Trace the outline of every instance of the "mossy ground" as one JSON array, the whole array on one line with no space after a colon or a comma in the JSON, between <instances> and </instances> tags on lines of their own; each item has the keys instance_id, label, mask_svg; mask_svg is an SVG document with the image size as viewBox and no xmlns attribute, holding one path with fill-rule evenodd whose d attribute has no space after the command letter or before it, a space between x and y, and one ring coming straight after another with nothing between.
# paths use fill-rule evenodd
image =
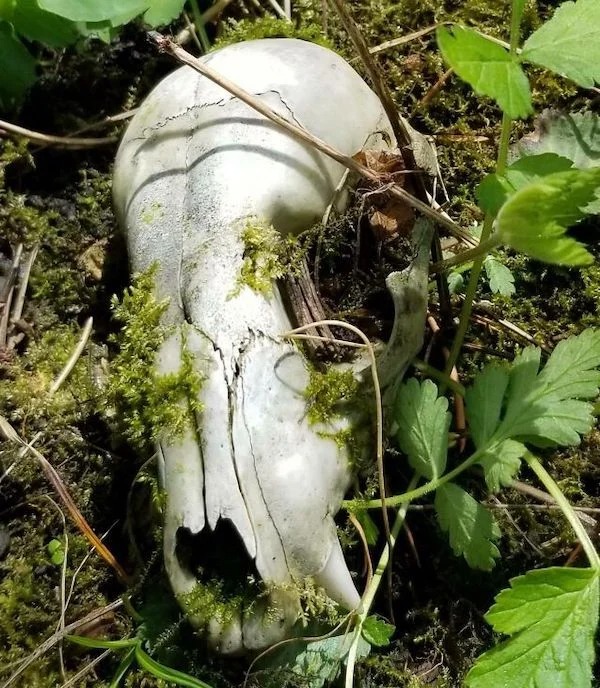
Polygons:
<instances>
[{"instance_id":1,"label":"mossy ground","mask_svg":"<svg viewBox=\"0 0 600 688\"><path fill-rule=\"evenodd\" d=\"M129 492L139 467L152 457L147 438L136 447L114 435L102 380L106 373L105 360L115 355L108 338L119 328L111 313L111 295L122 293L128 281L126 259L111 210L110 175L115 145L96 150L61 151L0 141L0 221L4 256L22 242L27 250L39 244L24 312L21 342L0 357L0 412L26 441L41 433L35 447L56 466L74 499L97 533L108 533L106 543L125 566L139 577L134 600L144 619L144 630L162 661L193 671L217 688L240 685L246 666L243 661L220 661L205 654L161 583L161 568L152 521L132 527L137 539L133 548L124 527L129 509L152 502L151 489L144 493L143 481ZM562 564L571 552L569 531L555 512L531 512L522 494L506 494L506 501L523 507L497 513L503 527L502 561L491 575L475 573L453 555L427 509L409 514L410 534L401 540L395 557L392 590L381 598L377 611L387 615L390 601L399 631L390 648L378 651L360 665L356 686L456 686L473 658L493 640L482 615L507 579L537 564ZM0 491L0 542L9 542L0 552L0 664L7 677L10 664L25 657L53 633L60 618L62 567L51 562L47 543L67 537L66 585L74 588L65 616L68 623L124 592L112 571L95 554L67 517L65 529L60 507L36 460L3 443ZM380 53L380 62L399 108L417 129L435 138L450 200L449 212L466 226L481 219L474 200L474 185L493 167L499 128L498 112L488 101L476 98L453 77L433 99L426 98L446 70L430 35L411 43ZM20 114L17 122L41 131L66 132L136 104L158 78L173 68L167 58L152 54L140 29L132 26L110 47L93 44L86 49L53 56ZM517 295L512 300L493 298L497 311L549 346L567 333L598 324L596 311L600 289L600 271L595 265L582 271L548 268L519 257L507 257L516 278ZM456 19L506 39L509 7L508 0L407 0L392 3L381 0L356 0L350 6L371 46L442 21ZM337 309L379 335L386 330L381 281L390 257L373 246L370 256L384 255L376 267L354 273L354 229L340 242L324 237L323 290ZM570 499L581 506L597 506L599 433L594 433L576 450L548 455L549 466ZM322 24L327 23L326 40L347 57L355 57L351 45L331 11L324 19L320 0L294 1L296 23L307 37L318 38ZM586 107L590 98L561 79L532 70L535 107ZM57 652L52 650L27 669L16 686L53 688L62 682ZM50 397L48 389L74 348L87 316L94 316L93 343L59 391ZM258 25L251 19L218 33L223 42L266 35L289 35L289 26L272 21ZM512 354L516 346L513 339L473 326L469 341ZM103 637L118 637L134 630L128 616L108 615L94 632ZM107 686L119 658L108 659L79 683L83 686ZM94 655L66 645L64 650L66 669L71 675ZM353 531L345 526L346 551L355 571L361 569L361 550ZM557 3L548 2L526 12L524 28L529 33ZM126 686L158 686L158 682L136 670L127 678ZM398 461L388 464L390 486L401 485L406 473ZM340 251L347 269L336 275L333 249ZM465 360L465 371L483 361L482 353ZM153 580L153 593L143 582Z\"/></svg>"}]
</instances>

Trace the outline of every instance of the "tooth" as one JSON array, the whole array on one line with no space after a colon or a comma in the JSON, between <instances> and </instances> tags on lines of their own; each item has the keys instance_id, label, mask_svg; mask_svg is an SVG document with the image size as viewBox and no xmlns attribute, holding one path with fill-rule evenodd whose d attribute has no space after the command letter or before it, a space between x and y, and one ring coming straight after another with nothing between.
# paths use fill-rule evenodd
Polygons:
<instances>
[{"instance_id":1,"label":"tooth","mask_svg":"<svg viewBox=\"0 0 600 688\"><path fill-rule=\"evenodd\" d=\"M242 625L241 620L242 616L241 611L236 611L231 619L224 623L215 618L211 619L208 625L207 633L208 643L211 649L218 653L231 655L241 653L244 649L242 638Z\"/></svg>"},{"instance_id":2,"label":"tooth","mask_svg":"<svg viewBox=\"0 0 600 688\"><path fill-rule=\"evenodd\" d=\"M243 630L243 643L245 648L251 650L260 650L270 646L292 635L291 631L298 620L301 612L298 596L296 592L288 589L274 588L266 596L258 598L244 611Z\"/></svg>"},{"instance_id":3,"label":"tooth","mask_svg":"<svg viewBox=\"0 0 600 688\"><path fill-rule=\"evenodd\" d=\"M316 584L324 589L328 596L343 607L349 610L357 609L360 604L360 596L356 589L344 559L339 541L335 537L328 560L322 570L313 577Z\"/></svg>"}]
</instances>

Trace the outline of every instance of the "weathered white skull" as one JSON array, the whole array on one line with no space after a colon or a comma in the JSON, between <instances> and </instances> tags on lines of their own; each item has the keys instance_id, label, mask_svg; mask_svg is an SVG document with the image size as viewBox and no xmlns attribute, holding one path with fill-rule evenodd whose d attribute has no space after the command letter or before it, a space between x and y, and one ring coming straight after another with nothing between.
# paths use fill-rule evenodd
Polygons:
<instances>
[{"instance_id":1,"label":"weathered white skull","mask_svg":"<svg viewBox=\"0 0 600 688\"><path fill-rule=\"evenodd\" d=\"M115 207L127 237L132 270L139 273L157 262L157 295L170 298L165 320L175 328L159 353L157 365L164 373L180 368L183 339L205 379L201 392L204 409L183 440L162 444L166 501L164 532L165 563L173 590L194 624L202 628L212 646L223 653L260 649L290 634L298 616L299 602L295 582L310 577L346 610L357 607L360 599L343 558L333 519L349 484L350 474L346 450L308 424L304 396L309 374L305 359L296 347L279 336L292 327L275 282L266 296L238 283L245 248L241 235L249 217L274 226L281 233L297 233L319 220L334 197L344 173L342 166L305 145L187 66L166 77L148 96L126 131L117 156L114 177ZM266 102L272 108L350 156L363 149L389 146L394 139L380 102L354 70L338 55L320 46L297 40L271 39L243 43L222 49L202 58L216 70ZM264 597L226 617L208 619L191 604L199 577L185 551L191 545L219 548L221 543L205 537L219 525L234 531L266 587ZM349 421L342 418L328 433L345 428Z\"/></svg>"}]
</instances>

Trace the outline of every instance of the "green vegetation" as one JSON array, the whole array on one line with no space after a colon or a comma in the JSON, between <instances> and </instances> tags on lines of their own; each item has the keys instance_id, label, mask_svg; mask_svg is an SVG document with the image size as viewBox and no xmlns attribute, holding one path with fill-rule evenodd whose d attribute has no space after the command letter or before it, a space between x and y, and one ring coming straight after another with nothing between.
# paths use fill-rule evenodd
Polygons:
<instances>
[{"instance_id":1,"label":"green vegetation","mask_svg":"<svg viewBox=\"0 0 600 688\"><path fill-rule=\"evenodd\" d=\"M186 347L185 329L180 329L181 347L181 365L175 373L159 374L156 369L156 359L158 351L169 336L173 336L175 329L164 326L160 320L168 305L167 301L158 301L155 295L154 282L156 267L152 267L133 280L132 286L126 290L121 301L113 299L114 317L123 326L118 335L113 338L118 347L118 352L113 359L106 393L109 404L114 406L115 414L114 421L118 432L140 450L148 450L159 437L171 440L181 437L186 429L195 425L193 414L202 410L199 394L202 384L202 379L192 355Z\"/></svg>"},{"instance_id":2,"label":"green vegetation","mask_svg":"<svg viewBox=\"0 0 600 688\"><path fill-rule=\"evenodd\" d=\"M272 282L282 277L285 273L284 262L284 244L278 232L272 227L253 219L248 221L244 227L241 236L244 247L244 255L238 282L238 290L244 285L259 293L268 296L272 293Z\"/></svg>"}]
</instances>

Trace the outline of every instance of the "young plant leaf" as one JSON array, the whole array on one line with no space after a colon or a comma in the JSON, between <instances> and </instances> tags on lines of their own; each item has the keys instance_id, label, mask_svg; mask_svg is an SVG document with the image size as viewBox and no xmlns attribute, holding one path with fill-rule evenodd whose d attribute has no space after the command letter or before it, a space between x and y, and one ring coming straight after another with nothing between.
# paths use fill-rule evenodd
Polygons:
<instances>
[{"instance_id":1,"label":"young plant leaf","mask_svg":"<svg viewBox=\"0 0 600 688\"><path fill-rule=\"evenodd\" d=\"M504 48L472 30L456 25L450 28L442 27L437 28L437 41L443 56L448 65L453 68L457 75L469 83L476 93L493 98L507 115L512 119L525 118L532 112L532 107L529 83L517 59Z\"/></svg>"},{"instance_id":2,"label":"young plant leaf","mask_svg":"<svg viewBox=\"0 0 600 688\"><path fill-rule=\"evenodd\" d=\"M509 486L519 470L521 464L521 460L526 451L526 447L522 443L508 439L493 445L481 456L477 463L482 466L486 483L491 492L497 492L504 486Z\"/></svg>"},{"instance_id":3,"label":"young plant leaf","mask_svg":"<svg viewBox=\"0 0 600 688\"><path fill-rule=\"evenodd\" d=\"M521 158L509 166L503 175L491 174L486 176L476 189L476 195L481 208L495 217L502 206L511 195L528 184L554 173L566 171L572 169L573 165L571 160L552 153L544 153L539 155L532 155Z\"/></svg>"},{"instance_id":4,"label":"young plant leaf","mask_svg":"<svg viewBox=\"0 0 600 688\"><path fill-rule=\"evenodd\" d=\"M389 645L391 638L395 631L395 626L384 621L376 616L368 616L365 620L362 627L362 634L364 639L371 645L375 647L384 647Z\"/></svg>"},{"instance_id":5,"label":"young plant leaf","mask_svg":"<svg viewBox=\"0 0 600 688\"><path fill-rule=\"evenodd\" d=\"M504 204L497 215L496 230L499 239L513 248L530 256L549 263L569 265L586 265L593 262L593 257L581 243L565 235L567 229L586 215L586 206L595 199L600 180L600 169L591 170L572 170L551 174L518 190Z\"/></svg>"},{"instance_id":6,"label":"young plant leaf","mask_svg":"<svg viewBox=\"0 0 600 688\"><path fill-rule=\"evenodd\" d=\"M571 79L584 88L592 88L595 82L600 82L600 3L596 0L576 0L576 2L565 2L559 6L551 19L544 24L528 38L523 47L521 59L535 63Z\"/></svg>"},{"instance_id":7,"label":"young plant leaf","mask_svg":"<svg viewBox=\"0 0 600 688\"><path fill-rule=\"evenodd\" d=\"M510 638L481 656L467 675L466 684L469 688L490 688L498 686L505 688L590 688L592 678L592 663L594 659L594 640L598 619L599 592L598 571L591 569L561 568L556 567L532 571L511 581L511 588L501 592L485 618L497 632L507 634Z\"/></svg>"},{"instance_id":8,"label":"young plant leaf","mask_svg":"<svg viewBox=\"0 0 600 688\"><path fill-rule=\"evenodd\" d=\"M406 454L413 469L430 480L435 479L443 474L446 465L448 442L448 434L451 417L448 411L448 400L444 397L438 397L437 386L429 379L420 384L414 377L400 387L395 407L395 415L397 426L396 438L401 449Z\"/></svg>"},{"instance_id":9,"label":"young plant leaf","mask_svg":"<svg viewBox=\"0 0 600 688\"><path fill-rule=\"evenodd\" d=\"M488 254L484 262L484 267L491 291L507 297L512 296L515 292L514 277L510 269L493 256Z\"/></svg>"},{"instance_id":10,"label":"young plant leaf","mask_svg":"<svg viewBox=\"0 0 600 688\"><path fill-rule=\"evenodd\" d=\"M494 541L500 538L500 531L490 512L459 486L452 483L447 483L437 489L435 499L435 507L440 525L444 531L448 532L451 546L457 556L463 555L468 564L473 568L485 570L491 570L495 564L495 559L500 555Z\"/></svg>"},{"instance_id":11,"label":"young plant leaf","mask_svg":"<svg viewBox=\"0 0 600 688\"><path fill-rule=\"evenodd\" d=\"M12 25L0 20L0 65L2 65L2 71L0 75L0 110L9 110L19 103L27 90L34 82L36 78L35 69L35 61L28 51L15 35Z\"/></svg>"}]
</instances>

